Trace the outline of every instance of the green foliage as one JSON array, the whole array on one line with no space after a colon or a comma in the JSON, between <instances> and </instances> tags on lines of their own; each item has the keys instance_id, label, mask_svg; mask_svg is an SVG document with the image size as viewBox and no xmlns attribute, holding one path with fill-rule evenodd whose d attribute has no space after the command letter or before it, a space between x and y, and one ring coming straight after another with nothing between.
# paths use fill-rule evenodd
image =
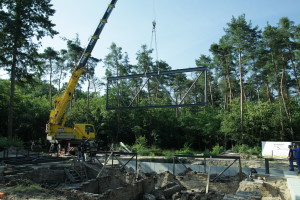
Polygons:
<instances>
[{"instance_id":1,"label":"green foliage","mask_svg":"<svg viewBox=\"0 0 300 200\"><path fill-rule=\"evenodd\" d=\"M135 144L131 147L132 151L136 152L141 155L145 156L150 155L149 149L147 147L147 141L145 137L146 136L138 136L136 139L136 140Z\"/></svg>"},{"instance_id":2,"label":"green foliage","mask_svg":"<svg viewBox=\"0 0 300 200\"><path fill-rule=\"evenodd\" d=\"M250 156L253 155L257 155L257 156L261 155L261 148L257 146L251 147L248 145L244 144L242 145L236 145L232 147L232 151L238 153L245 154Z\"/></svg>"},{"instance_id":3,"label":"green foliage","mask_svg":"<svg viewBox=\"0 0 300 200\"><path fill-rule=\"evenodd\" d=\"M250 155L254 155L261 156L262 152L261 147L255 146L251 148L248 150L248 152Z\"/></svg>"},{"instance_id":4,"label":"green foliage","mask_svg":"<svg viewBox=\"0 0 300 200\"><path fill-rule=\"evenodd\" d=\"M185 142L183 146L180 150L176 151L176 154L194 154L194 152L191 148L191 144L186 143Z\"/></svg>"},{"instance_id":5,"label":"green foliage","mask_svg":"<svg viewBox=\"0 0 300 200\"><path fill-rule=\"evenodd\" d=\"M200 150L212 155L218 155L231 145L234 151L251 155L259 155L261 141L272 140L284 141L299 140L300 125L299 86L297 64L299 64L299 27L287 18L282 18L276 26L267 25L262 33L243 16L232 18L219 42L211 46L212 57L201 55L196 61L197 66L205 66L212 70L207 73L207 81L209 88L208 105L202 107L166 108L112 111L105 108L106 98L95 91L93 96L81 90L79 82L68 110L67 126L72 127L74 123L90 123L95 125L98 140L102 140L107 144L123 142L131 146L134 151L144 155L164 155L171 158L175 153L192 154ZM16 136L24 141L45 139L45 125L48 121L50 108L49 103L51 89L54 96L63 84L59 82L59 88L51 87L47 80L40 80L43 75L43 70L36 74L35 84L18 84L27 73L21 67L37 66L27 60L36 60L41 58L25 52L26 48L19 48L23 62L20 63L15 91L14 130ZM133 65L129 63L128 55L122 52L122 48L112 43L109 53L104 60L107 76L124 75L157 71L158 65L161 71L172 69L165 61L153 62L152 50L143 45L137 54L137 64ZM149 84L157 84L149 81L134 100L133 104L145 105L154 98L160 103L180 100L186 92L186 82L191 80L186 74L177 74L173 76L157 77L157 82L164 83L168 86L176 85L176 89L170 92L172 98L160 99L161 89L153 90L147 90ZM80 42L77 37L74 41L67 40L68 48L59 62L60 67L53 70L53 78L63 77L69 66L73 67L78 60L81 51ZM7 121L9 112L10 80L0 80L0 136L5 137L7 132L8 125ZM122 80L109 91L118 95L109 99L109 103L121 104L120 97L124 94L133 94L140 89L142 82L138 80ZM79 81L86 81L89 77L89 83L94 82L93 73L84 75ZM11 52L3 52L6 57L1 58L0 62L11 59ZM5 42L14 40L3 38L0 48L6 51ZM13 27L3 19L3 27ZM239 97L244 93L243 108ZM52 25L46 18L48 29L52 29ZM124 98L125 104L130 102L133 98ZM90 64L90 73L97 61ZM42 63L41 69L47 68L47 63ZM7 38L13 34L1 33ZM43 28L37 34L43 33L47 28ZM193 93L194 98L204 98ZM50 9L48 14L50 17L54 11ZM241 81L239 76L240 72L244 73ZM15 4L13 0L4 4ZM49 34L55 34L54 30L50 30ZM172 152L165 149L177 149Z\"/></svg>"},{"instance_id":6,"label":"green foliage","mask_svg":"<svg viewBox=\"0 0 300 200\"><path fill-rule=\"evenodd\" d=\"M236 153L246 153L249 148L249 146L244 144L240 145L236 145L232 147L232 151Z\"/></svg>"},{"instance_id":7,"label":"green foliage","mask_svg":"<svg viewBox=\"0 0 300 200\"><path fill-rule=\"evenodd\" d=\"M4 137L0 137L0 148L15 147L23 147L23 141L17 138L10 138Z\"/></svg>"},{"instance_id":8,"label":"green foliage","mask_svg":"<svg viewBox=\"0 0 300 200\"><path fill-rule=\"evenodd\" d=\"M20 195L25 194L35 194L44 192L44 190L40 185L32 183L32 182L26 179L20 179L16 181L18 182L11 182L7 184L9 185L13 185L16 187L12 187L4 191L7 193L12 194L16 194Z\"/></svg>"},{"instance_id":9,"label":"green foliage","mask_svg":"<svg viewBox=\"0 0 300 200\"><path fill-rule=\"evenodd\" d=\"M174 156L174 151L170 150L163 150L162 153L162 155L166 157L167 158L172 158L173 154Z\"/></svg>"},{"instance_id":10,"label":"green foliage","mask_svg":"<svg viewBox=\"0 0 300 200\"><path fill-rule=\"evenodd\" d=\"M216 145L213 147L211 153L210 151L210 155L218 155L222 154L225 150L225 148L224 147L219 145L218 143L217 145Z\"/></svg>"}]
</instances>

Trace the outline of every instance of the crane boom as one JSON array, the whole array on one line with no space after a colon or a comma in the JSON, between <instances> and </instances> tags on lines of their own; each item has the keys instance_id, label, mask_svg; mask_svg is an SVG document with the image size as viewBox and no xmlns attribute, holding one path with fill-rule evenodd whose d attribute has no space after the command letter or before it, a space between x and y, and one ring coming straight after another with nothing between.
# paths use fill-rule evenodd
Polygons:
<instances>
[{"instance_id":1,"label":"crane boom","mask_svg":"<svg viewBox=\"0 0 300 200\"><path fill-rule=\"evenodd\" d=\"M90 56L92 51L95 46L98 39L112 11L116 4L117 0L112 0L107 9L103 17L100 21L94 33L89 42L89 43L77 64L74 66L75 70L74 70L66 88L61 98L57 98L54 103L55 105L55 109L51 111L50 115L50 119L49 123L54 124L58 124L61 122L62 118L64 115L68 104L71 99L78 81L84 70L86 64Z\"/></svg>"},{"instance_id":2,"label":"crane boom","mask_svg":"<svg viewBox=\"0 0 300 200\"><path fill-rule=\"evenodd\" d=\"M99 23L96 29L87 46L81 56L80 59L75 66L67 86L64 92L61 97L57 97L54 102L55 108L50 111L49 121L46 126L47 140L52 144L57 143L65 145L70 145L70 141L73 141L73 144L78 144L79 141L84 140L91 140L95 139L95 133L94 126L90 124L74 124L74 128L65 127L66 115L66 111L68 104L72 98L74 91L79 79L84 71L85 70L85 66L98 39L114 7L118 0L112 0Z\"/></svg>"}]
</instances>

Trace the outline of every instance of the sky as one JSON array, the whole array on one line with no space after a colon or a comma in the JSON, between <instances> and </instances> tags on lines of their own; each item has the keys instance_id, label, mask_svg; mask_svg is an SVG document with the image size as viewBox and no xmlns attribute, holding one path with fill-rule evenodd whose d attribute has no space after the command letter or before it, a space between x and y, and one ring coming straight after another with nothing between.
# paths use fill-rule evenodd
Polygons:
<instances>
[{"instance_id":1,"label":"sky","mask_svg":"<svg viewBox=\"0 0 300 200\"><path fill-rule=\"evenodd\" d=\"M201 54L210 55L209 49L211 44L218 43L219 39L224 35L224 29L231 20L233 16L236 17L245 14L247 21L252 23L253 26L259 26L261 30L268 24L276 26L281 17L287 17L296 24L300 24L300 0L294 0L196 0L118 0L115 8L112 12L93 51L91 56L102 59L108 54L110 45L114 42L118 47L122 47L123 52L127 52L129 56L131 65L136 63L136 54L144 43L150 47L152 31L152 21L156 20L156 29L157 51L158 59L165 61L174 69L180 69L192 67L196 67L195 61ZM60 38L75 39L78 34L82 47L86 46L90 37L94 32L108 5L111 0L51 0L56 13L50 18L56 25L54 29L60 33L53 38L47 37L42 40L43 48L52 47L56 50L65 49L67 43ZM96 76L101 77L105 74L101 62L96 69ZM156 59L156 51L152 56ZM153 42L152 48L155 47Z\"/></svg>"}]
</instances>

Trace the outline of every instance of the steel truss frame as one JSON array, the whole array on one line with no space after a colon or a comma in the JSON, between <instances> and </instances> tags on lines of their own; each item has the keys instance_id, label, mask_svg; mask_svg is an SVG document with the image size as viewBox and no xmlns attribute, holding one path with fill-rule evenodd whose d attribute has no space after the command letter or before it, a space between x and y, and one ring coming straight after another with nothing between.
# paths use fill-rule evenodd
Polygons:
<instances>
[{"instance_id":1,"label":"steel truss frame","mask_svg":"<svg viewBox=\"0 0 300 200\"><path fill-rule=\"evenodd\" d=\"M181 164L187 169L188 169L184 163L182 162L181 162L180 158L189 158L194 159L203 158L204 160L203 164L204 166L204 173L207 173L206 168L206 160L207 158L211 160L212 159L221 159L219 160L225 159L229 159L234 161L230 164L217 175L212 181L214 182L227 170L237 161L238 161L239 169L239 173L242 173L242 169L241 160L240 156L217 156L199 155L196 156L192 155L174 155L173 158L173 173L175 176L175 160L178 160L180 164Z\"/></svg>"},{"instance_id":2,"label":"steel truss frame","mask_svg":"<svg viewBox=\"0 0 300 200\"><path fill-rule=\"evenodd\" d=\"M207 104L207 67L197 67L195 68L178 69L174 70L157 72L152 72L143 74L125 75L127 76L107 77L106 100L106 109L109 110L133 109L155 108L180 107L203 106ZM183 96L179 102L175 101L171 94L163 84L159 81L158 77L173 74L184 73L188 72L201 72L193 81L189 88L185 92ZM138 97L142 92L146 85L149 81L154 79L159 86L164 90L165 94L167 94L171 101L171 103L166 105L152 105L134 106L133 103ZM118 91L118 81L127 80L130 79L141 79L143 80L140 86L138 91L134 94L130 101L130 103L126 103ZM204 92L203 90L204 97L204 101L194 103L186 104L184 102L185 99L191 91L196 84L199 79L202 75L204 73ZM119 100L120 104L116 106L111 106L109 98L111 88L117 90L117 99ZM114 84L115 81L117 84Z\"/></svg>"}]
</instances>

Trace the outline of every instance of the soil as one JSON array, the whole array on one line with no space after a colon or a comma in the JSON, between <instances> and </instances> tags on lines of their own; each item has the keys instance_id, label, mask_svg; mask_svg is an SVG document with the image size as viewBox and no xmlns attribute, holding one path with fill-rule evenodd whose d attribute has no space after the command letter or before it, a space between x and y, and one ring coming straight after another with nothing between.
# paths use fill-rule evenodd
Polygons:
<instances>
[{"instance_id":1,"label":"soil","mask_svg":"<svg viewBox=\"0 0 300 200\"><path fill-rule=\"evenodd\" d=\"M239 186L238 191L252 191L256 189L260 191L262 198L262 200L287 200L291 199L291 197L289 191L287 187L286 180L283 178L269 176L264 178L263 179L263 184L256 184L250 185L245 182L246 181L241 182Z\"/></svg>"},{"instance_id":2,"label":"soil","mask_svg":"<svg viewBox=\"0 0 300 200\"><path fill-rule=\"evenodd\" d=\"M234 194L238 191L250 191L257 190L261 193L262 200L287 200L291 199L285 178L267 176L257 177L255 180L261 181L261 184L250 184L246 181L240 181L246 179L247 175L239 175L234 177L229 177L223 176L222 179L215 182L210 182L209 190L211 197L206 199L222 199L225 194ZM25 183L25 184L14 182L4 183L3 180L0 186L0 195L5 192L5 199L17 200L21 199L38 200L42 199L47 200L68 200L73 198L67 196L57 188L49 188L47 189L40 186L33 187L34 183ZM168 172L165 172L157 175L158 179L157 187L162 188L166 186L171 182L173 182L185 189L186 193L195 193L205 195L205 190L207 182L207 174L200 173L192 171L188 171L184 174L175 176ZM252 159L244 159L241 161L242 167L257 168L264 168L265 164L264 159L250 158ZM283 169L288 169L288 160L271 160L269 162L270 168ZM228 161L224 160L215 160L210 164L215 165L224 166L228 165ZM197 163L200 160L195 160L191 162ZM233 166L238 165L236 162ZM184 196L184 193L179 194ZM179 195L178 191L176 194Z\"/></svg>"}]
</instances>

